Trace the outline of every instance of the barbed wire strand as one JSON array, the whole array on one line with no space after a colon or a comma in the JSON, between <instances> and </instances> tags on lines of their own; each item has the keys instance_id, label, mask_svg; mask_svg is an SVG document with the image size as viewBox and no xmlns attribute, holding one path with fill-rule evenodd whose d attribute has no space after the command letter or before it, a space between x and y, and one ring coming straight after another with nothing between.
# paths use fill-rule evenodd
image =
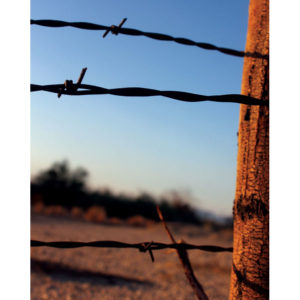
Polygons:
<instances>
[{"instance_id":1,"label":"barbed wire strand","mask_svg":"<svg viewBox=\"0 0 300 300\"><path fill-rule=\"evenodd\" d=\"M108 94L118 96L136 97L140 97L161 96L181 101L190 102L212 101L216 102L227 103L238 103L242 104L251 105L268 106L270 101L258 99L250 96L236 94L214 95L203 95L185 92L177 91L164 91L146 88L132 87L119 88L109 89L98 86L83 84L76 85L76 84L70 86L69 80L67 88L64 84L41 85L35 84L31 84L31 92L44 91L55 93L60 95L61 94L76 96L85 95L99 95ZM79 89L86 89L84 90L77 90Z\"/></svg>"},{"instance_id":2,"label":"barbed wire strand","mask_svg":"<svg viewBox=\"0 0 300 300\"><path fill-rule=\"evenodd\" d=\"M229 55L239 57L250 57L255 58L268 59L270 55L265 55L257 52L251 53L218 46L208 43L200 42L196 42L187 38L173 37L169 35L165 34L149 32L145 32L140 30L112 25L113 26L108 26L86 22L70 22L58 20L42 19L44 20L36 20L30 19L31 25L35 25L58 28L59 27L72 27L80 29L89 30L100 30L110 31L115 34L122 34L134 36L144 36L152 39L164 41L172 41L183 45L194 46L203 49L208 50L212 50L220 52Z\"/></svg>"},{"instance_id":3,"label":"barbed wire strand","mask_svg":"<svg viewBox=\"0 0 300 300\"><path fill-rule=\"evenodd\" d=\"M209 252L233 252L233 247L227 247L229 248L219 246L207 245L197 245L186 243L171 243L171 244L156 242L128 243L123 242L106 240L107 241L93 241L89 242L67 241L60 241L48 242L35 240L31 240L31 247L39 247L43 246L55 248L79 248L84 247L107 248L128 248L137 249L143 252L146 246L148 251L151 250L175 249L182 250L199 250ZM150 244L148 248L147 247Z\"/></svg>"}]
</instances>

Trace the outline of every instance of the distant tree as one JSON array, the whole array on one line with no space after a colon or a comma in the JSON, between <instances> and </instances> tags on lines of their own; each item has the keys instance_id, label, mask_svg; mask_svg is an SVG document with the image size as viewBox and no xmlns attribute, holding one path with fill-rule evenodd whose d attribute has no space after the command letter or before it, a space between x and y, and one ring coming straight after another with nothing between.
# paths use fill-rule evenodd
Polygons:
<instances>
[{"instance_id":1,"label":"distant tree","mask_svg":"<svg viewBox=\"0 0 300 300\"><path fill-rule=\"evenodd\" d=\"M189 203L192 197L189 192L172 190L166 193L160 200L160 208L166 220L175 221L180 221L190 223L202 224L202 219L198 216L196 214L193 207Z\"/></svg>"},{"instance_id":2,"label":"distant tree","mask_svg":"<svg viewBox=\"0 0 300 300\"><path fill-rule=\"evenodd\" d=\"M48 205L60 204L69 207L79 205L86 193L86 180L88 176L88 172L84 169L80 167L72 171L67 161L63 161L54 163L49 169L41 171L33 180L32 186L32 190L39 193L42 197L45 204Z\"/></svg>"},{"instance_id":3,"label":"distant tree","mask_svg":"<svg viewBox=\"0 0 300 300\"><path fill-rule=\"evenodd\" d=\"M117 195L107 188L104 190L91 190L87 188L86 181L89 173L83 168L71 169L67 160L60 162L56 162L47 169L40 172L33 178L31 185L31 192L32 206L37 202L43 202L44 205L60 205L66 208L78 207L85 211L94 206L99 206L105 209L107 217L116 217L122 219L126 219L133 216L139 215L145 218L159 221L156 210L156 205L159 204L166 220L169 221L178 221L201 224L200 220L195 214L192 207L185 202L189 200L186 193L182 193L173 191L159 201L149 193L143 192L136 196L121 194Z\"/></svg>"}]
</instances>

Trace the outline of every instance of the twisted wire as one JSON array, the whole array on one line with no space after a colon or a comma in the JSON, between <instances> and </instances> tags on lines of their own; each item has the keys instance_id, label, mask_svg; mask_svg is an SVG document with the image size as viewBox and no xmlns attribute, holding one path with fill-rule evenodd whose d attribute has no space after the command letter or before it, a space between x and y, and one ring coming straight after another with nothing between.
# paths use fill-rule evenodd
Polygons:
<instances>
[{"instance_id":1,"label":"twisted wire","mask_svg":"<svg viewBox=\"0 0 300 300\"><path fill-rule=\"evenodd\" d=\"M164 91L146 88L132 87L109 89L97 86L84 84L80 84L66 87L64 84L40 85L35 84L31 84L31 92L41 91L45 91L54 93L58 94L73 95L77 96L82 95L98 95L109 94L117 96L140 97L161 96L181 101L190 102L210 101L226 103L228 102L244 104L251 105L268 106L270 101L267 101L244 95L237 94L215 95L203 95L185 92L177 91ZM79 89L85 89L83 90L77 90Z\"/></svg>"},{"instance_id":2,"label":"twisted wire","mask_svg":"<svg viewBox=\"0 0 300 300\"><path fill-rule=\"evenodd\" d=\"M117 241L99 241L85 242L67 241L63 241L47 242L35 240L31 240L31 247L39 247L43 246L55 248L78 248L85 247L108 248L128 248L137 249L143 252L157 250L169 249L188 250L199 250L209 252L232 252L234 248L230 247L226 248L224 247L208 245L195 245L187 243L173 243L169 244L156 242L130 243L126 243Z\"/></svg>"},{"instance_id":3,"label":"twisted wire","mask_svg":"<svg viewBox=\"0 0 300 300\"><path fill-rule=\"evenodd\" d=\"M251 53L218 46L208 43L200 42L196 42L192 40L185 38L177 37L173 37L169 35L160 33L146 32L140 30L129 28L120 27L114 26L108 26L86 22L70 22L58 20L35 20L31 19L31 24L36 25L50 27L72 27L80 29L89 30L100 30L111 31L116 34L122 34L134 36L144 36L152 39L164 41L172 41L183 45L194 46L203 49L208 50L212 50L220 52L229 55L239 57L250 57L255 58L268 59L270 55L265 55L257 52Z\"/></svg>"}]
</instances>

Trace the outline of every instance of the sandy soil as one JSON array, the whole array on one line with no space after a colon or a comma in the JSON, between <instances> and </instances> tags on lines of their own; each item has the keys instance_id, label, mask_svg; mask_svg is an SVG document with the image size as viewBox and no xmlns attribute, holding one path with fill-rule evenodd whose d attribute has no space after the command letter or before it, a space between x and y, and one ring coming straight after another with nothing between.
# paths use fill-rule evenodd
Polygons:
<instances>
[{"instance_id":1,"label":"sandy soil","mask_svg":"<svg viewBox=\"0 0 300 300\"><path fill-rule=\"evenodd\" d=\"M95 248L59 249L45 247L31 248L31 300L49 299L72 300L83 299L87 300L110 299L176 299L181 300L196 299L192 290L184 274L176 253L164 250L154 252L155 261L153 264L148 253L142 253L134 249L100 249ZM101 225L59 218L32 215L31 228L31 239L47 241L72 241L114 240L133 243L147 241L170 242L161 224L156 224L147 228L142 228L123 226ZM193 250L188 253L197 277L211 300L228 299L230 275L231 253L210 253ZM210 244L228 247L232 246L232 231L226 230L215 232L204 228L173 223L170 227L176 239L182 239L193 244Z\"/></svg>"}]
</instances>

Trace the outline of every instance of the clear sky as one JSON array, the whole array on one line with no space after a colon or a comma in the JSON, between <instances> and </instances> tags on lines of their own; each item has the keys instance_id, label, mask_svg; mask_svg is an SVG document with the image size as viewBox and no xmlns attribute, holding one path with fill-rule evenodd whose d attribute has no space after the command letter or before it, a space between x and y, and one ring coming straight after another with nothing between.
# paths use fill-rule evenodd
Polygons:
<instances>
[{"instance_id":1,"label":"clear sky","mask_svg":"<svg viewBox=\"0 0 300 300\"><path fill-rule=\"evenodd\" d=\"M89 185L94 188L106 186L117 192L135 193L145 190L157 196L169 190L189 191L193 196L193 205L222 214L231 215L235 188L239 104L224 104L208 102L186 103L161 97L133 98L103 95L73 97L63 95L59 100L55 94L43 92L31 93L31 171L33 175L54 162L68 159L72 167L83 166L90 172ZM164 90L176 90L210 95L219 94L240 93L243 63L243 59L193 47L139 37L109 34L106 38L102 38L103 31L90 31L71 28L49 28L31 24L31 84L57 84L69 79L76 81L83 67L88 67L83 83L112 88L136 86ZM31 19L53 19L69 21L83 21L106 25L117 24L125 17L129 18L124 26L146 31L163 33L244 51L246 39L249 1L234 0L230 1L181 1L177 0L127 1L57 1L41 1L31 0Z\"/></svg>"}]
</instances>

